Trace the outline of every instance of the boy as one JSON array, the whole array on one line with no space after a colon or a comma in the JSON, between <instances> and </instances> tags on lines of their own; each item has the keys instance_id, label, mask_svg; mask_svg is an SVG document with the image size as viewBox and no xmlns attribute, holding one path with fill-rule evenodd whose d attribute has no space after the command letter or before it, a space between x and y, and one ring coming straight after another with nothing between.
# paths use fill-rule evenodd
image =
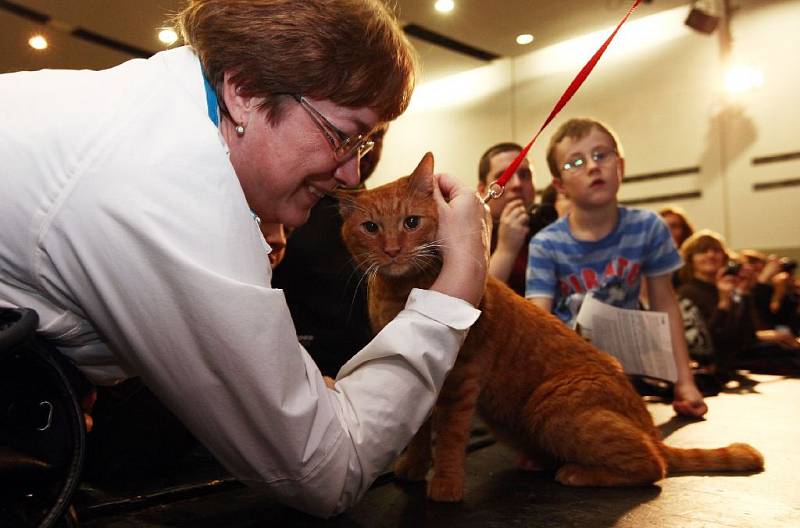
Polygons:
<instances>
[{"instance_id":1,"label":"boy","mask_svg":"<svg viewBox=\"0 0 800 528\"><path fill-rule=\"evenodd\" d=\"M551 139L547 153L547 159L555 187L572 201L573 208L570 214L544 229L531 240L526 285L526 298L573 326L584 297L589 291L599 301L622 308L637 309L642 274L646 279L651 308L669 314L671 340L678 373L675 385L673 407L677 413L698 418L708 411L691 373L679 306L671 282L671 273L681 266L681 260L672 242L669 230L654 212L618 206L617 193L624 174L624 157L614 134L604 124L592 119L571 119L562 125Z\"/></svg>"}]
</instances>

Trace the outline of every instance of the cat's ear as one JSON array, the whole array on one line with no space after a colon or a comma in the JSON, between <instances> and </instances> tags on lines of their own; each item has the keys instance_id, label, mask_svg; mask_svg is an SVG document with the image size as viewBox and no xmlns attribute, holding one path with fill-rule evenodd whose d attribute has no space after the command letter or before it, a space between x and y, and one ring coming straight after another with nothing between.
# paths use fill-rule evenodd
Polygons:
<instances>
[{"instance_id":1,"label":"cat's ear","mask_svg":"<svg viewBox=\"0 0 800 528\"><path fill-rule=\"evenodd\" d=\"M427 195L433 193L433 181L432 177L433 173L434 159L431 152L427 152L422 159L409 178L410 187L415 190Z\"/></svg>"},{"instance_id":2,"label":"cat's ear","mask_svg":"<svg viewBox=\"0 0 800 528\"><path fill-rule=\"evenodd\" d=\"M416 176L419 174L429 176L433 175L434 161L433 155L431 152L427 152L417 166L413 172L411 176Z\"/></svg>"}]
</instances>

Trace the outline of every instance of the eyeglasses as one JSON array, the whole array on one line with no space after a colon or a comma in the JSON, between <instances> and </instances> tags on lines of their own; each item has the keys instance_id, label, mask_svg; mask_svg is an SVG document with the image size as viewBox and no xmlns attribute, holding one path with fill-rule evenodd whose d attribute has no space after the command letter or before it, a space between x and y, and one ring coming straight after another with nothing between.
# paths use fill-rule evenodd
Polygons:
<instances>
[{"instance_id":1,"label":"eyeglasses","mask_svg":"<svg viewBox=\"0 0 800 528\"><path fill-rule=\"evenodd\" d=\"M565 172L576 174L581 172L586 169L587 161L583 154L578 154L563 164L561 169ZM613 160L617 153L615 149L597 148L591 152L590 156L593 161L599 165L603 165Z\"/></svg>"},{"instance_id":2,"label":"eyeglasses","mask_svg":"<svg viewBox=\"0 0 800 528\"><path fill-rule=\"evenodd\" d=\"M307 99L303 96L292 94L292 96L310 116L314 122L323 133L330 144L333 151L334 160L339 164L343 164L356 155L359 159L370 151L374 146L374 142L369 135L361 134L350 136L346 134L333 124L310 104Z\"/></svg>"}]
</instances>

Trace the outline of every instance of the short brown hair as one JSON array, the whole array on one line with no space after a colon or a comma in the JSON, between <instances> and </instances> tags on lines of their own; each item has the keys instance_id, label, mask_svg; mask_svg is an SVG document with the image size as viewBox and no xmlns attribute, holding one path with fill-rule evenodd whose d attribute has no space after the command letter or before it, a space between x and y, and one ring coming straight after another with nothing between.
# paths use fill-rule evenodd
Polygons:
<instances>
[{"instance_id":1,"label":"short brown hair","mask_svg":"<svg viewBox=\"0 0 800 528\"><path fill-rule=\"evenodd\" d=\"M581 139L590 133L594 127L610 136L614 148L620 158L624 157L621 147L615 133L608 127L598 120L591 118L572 118L560 126L551 138L548 146L546 158L551 175L555 178L561 178L561 170L556 159L555 152L557 146L563 139L568 138L575 140Z\"/></svg>"},{"instance_id":2,"label":"short brown hair","mask_svg":"<svg viewBox=\"0 0 800 528\"><path fill-rule=\"evenodd\" d=\"M502 142L492 146L484 152L479 161L478 170L478 174L479 182L486 184L492 158L497 155L506 152L521 152L524 148L517 143L509 142Z\"/></svg>"},{"instance_id":3,"label":"short brown hair","mask_svg":"<svg viewBox=\"0 0 800 528\"><path fill-rule=\"evenodd\" d=\"M705 252L711 247L716 247L720 248L727 258L731 258L731 253L727 248L721 235L713 231L707 229L703 229L694 233L681 244L680 253L684 261L683 267L679 271L679 278L682 284L694 277L694 271L692 261L692 257L696 254Z\"/></svg>"},{"instance_id":4,"label":"short brown hair","mask_svg":"<svg viewBox=\"0 0 800 528\"><path fill-rule=\"evenodd\" d=\"M317 100L327 99L346 107L369 107L376 111L381 121L389 121L401 114L407 107L414 87L416 60L411 47L393 15L381 0L190 0L188 6L175 17L185 42L194 48L212 85L220 96L225 71L233 72L233 81L244 95L263 98L269 121L276 123L280 120L286 94L305 95ZM218 97L222 111L227 113L222 97Z\"/></svg>"}]
</instances>

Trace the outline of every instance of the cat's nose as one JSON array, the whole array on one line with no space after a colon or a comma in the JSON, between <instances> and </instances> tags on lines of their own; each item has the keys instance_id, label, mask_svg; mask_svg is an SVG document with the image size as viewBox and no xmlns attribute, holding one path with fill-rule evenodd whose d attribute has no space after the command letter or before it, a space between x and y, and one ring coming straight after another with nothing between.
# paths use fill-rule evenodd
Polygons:
<instances>
[{"instance_id":1,"label":"cat's nose","mask_svg":"<svg viewBox=\"0 0 800 528\"><path fill-rule=\"evenodd\" d=\"M400 252L400 248L399 246L397 247L385 247L383 250L386 255L392 258L394 258L398 256Z\"/></svg>"},{"instance_id":2,"label":"cat's nose","mask_svg":"<svg viewBox=\"0 0 800 528\"><path fill-rule=\"evenodd\" d=\"M334 172L334 179L343 187L356 187L360 182L359 160L358 156L354 156L338 166Z\"/></svg>"}]
</instances>

